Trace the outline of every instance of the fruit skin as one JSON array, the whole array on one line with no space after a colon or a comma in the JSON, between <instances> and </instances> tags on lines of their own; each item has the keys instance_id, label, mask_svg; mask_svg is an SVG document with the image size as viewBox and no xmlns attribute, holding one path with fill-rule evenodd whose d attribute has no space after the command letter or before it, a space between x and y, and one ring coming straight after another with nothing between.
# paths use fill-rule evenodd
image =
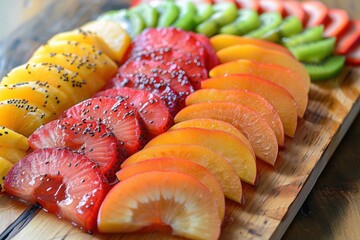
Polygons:
<instances>
[{"instance_id":1,"label":"fruit skin","mask_svg":"<svg viewBox=\"0 0 360 240\"><path fill-rule=\"evenodd\" d=\"M329 9L326 22L325 21L324 37L333 37L340 38L342 34L346 29L348 26L350 22L349 16L348 16L347 12L341 9Z\"/></svg>"},{"instance_id":2,"label":"fruit skin","mask_svg":"<svg viewBox=\"0 0 360 240\"><path fill-rule=\"evenodd\" d=\"M4 183L5 188L8 194L34 204L38 203L48 212L57 214L60 217L69 220L82 229L86 231L92 231L96 230L96 218L99 207L109 189L109 184L98 168L95 163L89 161L86 157L64 148L62 149L50 149L36 150L14 165L5 178Z\"/></svg>"},{"instance_id":3,"label":"fruit skin","mask_svg":"<svg viewBox=\"0 0 360 240\"><path fill-rule=\"evenodd\" d=\"M340 73L344 66L345 62L345 57L343 56L335 55L318 64L304 63L303 63L307 70L311 76L312 81L319 81L329 79L335 77Z\"/></svg>"},{"instance_id":4,"label":"fruit skin","mask_svg":"<svg viewBox=\"0 0 360 240\"><path fill-rule=\"evenodd\" d=\"M354 46L349 50L349 52L346 56L346 63L352 65L356 65L354 66L360 65L360 44L358 44Z\"/></svg>"},{"instance_id":5,"label":"fruit skin","mask_svg":"<svg viewBox=\"0 0 360 240\"><path fill-rule=\"evenodd\" d=\"M117 178L121 181L140 173L152 171L162 171L177 172L189 175L193 177L199 181L209 189L216 201L218 206L219 214L221 221L224 219L225 206L225 202L224 193L221 186L216 178L204 167L191 161L179 158L153 158L134 164L122 169L116 173Z\"/></svg>"},{"instance_id":6,"label":"fruit skin","mask_svg":"<svg viewBox=\"0 0 360 240\"><path fill-rule=\"evenodd\" d=\"M116 171L118 171L126 153L124 149L113 133L108 130L104 124L98 122L74 119L75 118L63 118L61 119L52 121L38 128L29 138L29 142L33 150L34 149L54 148L63 147L67 147L87 157L91 161L99 165L101 171L111 184L115 179L114 175Z\"/></svg>"},{"instance_id":7,"label":"fruit skin","mask_svg":"<svg viewBox=\"0 0 360 240\"><path fill-rule=\"evenodd\" d=\"M137 111L129 103L122 101L118 101L115 99L104 97L99 97L86 100L72 107L64 112L63 116L82 120L86 119L92 121L100 122L106 125L109 130L113 132L116 137L121 141L124 146L127 153L132 154L141 149L147 141L147 137L148 135L147 130Z\"/></svg>"},{"instance_id":8,"label":"fruit skin","mask_svg":"<svg viewBox=\"0 0 360 240\"><path fill-rule=\"evenodd\" d=\"M0 147L11 148L17 148L17 149L25 151L28 150L29 146L28 139L24 136L6 127L2 126L0 126Z\"/></svg>"},{"instance_id":9,"label":"fruit skin","mask_svg":"<svg viewBox=\"0 0 360 240\"><path fill-rule=\"evenodd\" d=\"M328 11L327 7L321 2L317 1L309 0L301 3L302 5L303 10L305 11L306 19L305 27L307 28L315 26L318 26L324 23L326 19Z\"/></svg>"},{"instance_id":10,"label":"fruit skin","mask_svg":"<svg viewBox=\"0 0 360 240\"><path fill-rule=\"evenodd\" d=\"M193 144L203 146L209 148L225 157L234 168L241 180L245 181L251 184L254 184L256 180L256 170L255 157L252 150L247 148L238 138L228 133L222 131L191 128L185 128L181 129L170 131L160 135L150 141L145 147L146 148L153 146L168 144Z\"/></svg>"},{"instance_id":11,"label":"fruit skin","mask_svg":"<svg viewBox=\"0 0 360 240\"><path fill-rule=\"evenodd\" d=\"M106 197L100 209L98 219L98 227L100 232L108 233L125 232L132 232L147 228L151 230L155 230L161 226L170 226L173 234L179 236L192 239L219 239L221 223L216 204L210 191L200 183L192 177L180 173L155 171L138 174L119 183L112 189Z\"/></svg>"},{"instance_id":12,"label":"fruit skin","mask_svg":"<svg viewBox=\"0 0 360 240\"><path fill-rule=\"evenodd\" d=\"M124 87L117 89L110 89L102 91L94 95L94 97L109 97L114 98L120 101L127 101L132 106L137 109L137 111L145 124L149 133L149 139L150 139L164 132L170 128L173 124L173 118L166 106L160 98L154 95L143 90L135 89Z\"/></svg>"},{"instance_id":13,"label":"fruit skin","mask_svg":"<svg viewBox=\"0 0 360 240\"><path fill-rule=\"evenodd\" d=\"M216 177L222 188L226 197L241 204L243 203L242 188L241 182L235 170L225 158L216 152L208 148L193 144L164 144L145 148L126 159L122 165L122 169L142 161L152 158L179 158L191 161L204 167Z\"/></svg>"},{"instance_id":14,"label":"fruit skin","mask_svg":"<svg viewBox=\"0 0 360 240\"><path fill-rule=\"evenodd\" d=\"M0 193L4 192L5 190L3 186L3 182L5 178L5 177L10 170L13 166L13 163L8 160L5 158L1 156L0 157Z\"/></svg>"},{"instance_id":15,"label":"fruit skin","mask_svg":"<svg viewBox=\"0 0 360 240\"><path fill-rule=\"evenodd\" d=\"M250 91L232 90L205 89L201 89L190 95L187 99L187 106L203 102L221 102L221 101L234 103L237 104L241 104L253 110L263 117L268 123L271 128L274 132L276 136L279 146L284 146L284 128L280 118L277 112L271 104L265 99L259 95ZM196 118L188 121L181 122L173 126L172 128L177 127L177 125L186 125L183 123L194 121L196 122ZM206 123L206 119L198 119L199 123L203 125ZM213 127L216 126L215 123L209 123L209 125ZM205 123L201 123L200 120L204 122ZM187 126L191 124L186 124ZM233 127L230 123L229 125ZM239 130L234 127L239 132Z\"/></svg>"},{"instance_id":16,"label":"fruit skin","mask_svg":"<svg viewBox=\"0 0 360 240\"><path fill-rule=\"evenodd\" d=\"M350 24L346 31L343 34L337 41L335 52L338 54L344 54L348 53L352 46L354 46L357 40L359 39L360 35L360 20L354 20L350 21Z\"/></svg>"},{"instance_id":17,"label":"fruit skin","mask_svg":"<svg viewBox=\"0 0 360 240\"><path fill-rule=\"evenodd\" d=\"M296 104L294 100L291 96L288 91L281 87L263 79L256 77L252 75L240 74L236 75L230 75L223 77L216 77L208 79L202 82L202 88L210 88L221 89L230 90L228 89L237 90L247 90L258 94L265 98L269 102L273 105L280 117L284 127L284 132L288 137L293 137L296 131L297 121L297 115Z\"/></svg>"}]
</instances>

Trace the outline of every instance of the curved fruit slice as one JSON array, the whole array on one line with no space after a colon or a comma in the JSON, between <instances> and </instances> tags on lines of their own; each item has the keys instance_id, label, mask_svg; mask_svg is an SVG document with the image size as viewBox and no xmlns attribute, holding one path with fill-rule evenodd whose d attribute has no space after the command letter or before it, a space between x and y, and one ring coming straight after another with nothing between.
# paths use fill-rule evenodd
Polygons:
<instances>
[{"instance_id":1,"label":"curved fruit slice","mask_svg":"<svg viewBox=\"0 0 360 240\"><path fill-rule=\"evenodd\" d=\"M90 160L98 164L101 171L110 182L114 182L115 178L114 173L120 169L120 166L124 159L125 152L121 147L116 137L107 129L105 125L98 122L81 120L70 118L63 118L59 120L55 120L44 125L37 129L29 138L30 146L34 149L52 148L61 147L67 147L85 156Z\"/></svg>"},{"instance_id":2,"label":"curved fruit slice","mask_svg":"<svg viewBox=\"0 0 360 240\"><path fill-rule=\"evenodd\" d=\"M115 98L120 101L126 101L132 106L137 109L137 111L142 119L148 130L150 137L152 138L168 130L173 123L173 118L166 106L161 100L160 98L154 95L143 90L135 89L124 87L117 89L111 89L105 90L94 95L94 97L110 97Z\"/></svg>"},{"instance_id":3,"label":"curved fruit slice","mask_svg":"<svg viewBox=\"0 0 360 240\"><path fill-rule=\"evenodd\" d=\"M5 178L5 177L10 170L13 166L13 163L8 160L5 158L1 156L0 157L0 193L4 191L6 191L5 190L3 186L3 182Z\"/></svg>"},{"instance_id":4,"label":"curved fruit slice","mask_svg":"<svg viewBox=\"0 0 360 240\"><path fill-rule=\"evenodd\" d=\"M45 109L34 106L29 104L26 100L22 100L10 99L11 100L1 101L0 104L0 113L1 111L0 120L0 126L6 127L26 137L30 136L38 127L54 119L56 115Z\"/></svg>"},{"instance_id":5,"label":"curved fruit slice","mask_svg":"<svg viewBox=\"0 0 360 240\"><path fill-rule=\"evenodd\" d=\"M53 64L48 63L30 64L28 63L12 69L1 81L0 84L2 86L8 86L15 84L26 82L33 82L47 84L65 93L69 99L69 104L73 105L85 99L90 97L92 95L86 89L87 82L83 79L79 77L77 73L67 70L60 66Z\"/></svg>"},{"instance_id":6,"label":"curved fruit slice","mask_svg":"<svg viewBox=\"0 0 360 240\"><path fill-rule=\"evenodd\" d=\"M145 148L157 145L172 144L195 144L209 148L225 157L233 167L241 179L251 184L254 184L256 177L256 169L255 158L252 153L252 151L247 148L243 142L233 135L222 131L191 128L185 128L167 132L158 136L150 141L145 147Z\"/></svg>"},{"instance_id":7,"label":"curved fruit slice","mask_svg":"<svg viewBox=\"0 0 360 240\"><path fill-rule=\"evenodd\" d=\"M233 1L237 4L238 8L243 8L248 9L246 8L252 9L256 11L259 11L260 7L259 2L258 0L250 0L252 1L246 0L235 0Z\"/></svg>"},{"instance_id":8,"label":"curved fruit slice","mask_svg":"<svg viewBox=\"0 0 360 240\"><path fill-rule=\"evenodd\" d=\"M98 97L96 98L88 99L76 105L65 111L64 116L82 120L84 119L92 121L100 122L106 125L109 130L113 132L116 137L121 141L124 146L127 153L132 154L142 148L147 140L147 131L138 113L129 103L118 101L115 99L103 97Z\"/></svg>"},{"instance_id":9,"label":"curved fruit slice","mask_svg":"<svg viewBox=\"0 0 360 240\"><path fill-rule=\"evenodd\" d=\"M32 203L38 203L48 212L57 214L59 217L67 219L86 231L91 231L95 230L96 224L96 219L99 207L109 189L109 185L95 163L91 162L85 157L70 150L66 149L45 149L43 150L36 150L20 161L12 168L5 178L4 185L7 192L11 195Z\"/></svg>"},{"instance_id":10,"label":"curved fruit slice","mask_svg":"<svg viewBox=\"0 0 360 240\"><path fill-rule=\"evenodd\" d=\"M16 132L15 132L8 128L3 126L0 126L0 147L12 148L16 148L20 150L24 150L24 151L28 150L29 146L28 139L24 136Z\"/></svg>"},{"instance_id":11,"label":"curved fruit slice","mask_svg":"<svg viewBox=\"0 0 360 240\"><path fill-rule=\"evenodd\" d=\"M304 113L305 113L308 101L308 92L310 87L298 74L293 71L289 69L276 64L269 64L259 63L255 61L241 59L234 61L230 62L219 65L211 70L209 74L211 77L222 76L232 74L248 74L256 76L264 79L274 83L287 90L294 99L296 103L297 111L299 117L303 117Z\"/></svg>"},{"instance_id":12,"label":"curved fruit slice","mask_svg":"<svg viewBox=\"0 0 360 240\"><path fill-rule=\"evenodd\" d=\"M174 235L194 239L202 239L207 240L219 238L221 224L216 203L211 193L207 188L194 178L184 174L173 172L168 172L155 171L138 174L119 183L109 192L101 206L98 218L98 227L100 232L112 233L121 232L132 232L140 230L154 230L167 228Z\"/></svg>"},{"instance_id":13,"label":"curved fruit slice","mask_svg":"<svg viewBox=\"0 0 360 240\"><path fill-rule=\"evenodd\" d=\"M254 76L250 75L231 75L223 77L217 77L211 78L202 82L202 88L210 88L230 90L247 90L258 94L266 99L275 109L279 115L284 127L284 133L288 136L293 137L295 133L297 124L297 115L296 104L292 97L286 90L281 87L270 82Z\"/></svg>"},{"instance_id":14,"label":"curved fruit slice","mask_svg":"<svg viewBox=\"0 0 360 240\"><path fill-rule=\"evenodd\" d=\"M301 3L306 15L306 28L312 27L314 26L318 26L324 23L326 19L328 11L328 10L324 3L318 1L314 1L310 0L309 1L305 1Z\"/></svg>"},{"instance_id":15,"label":"curved fruit slice","mask_svg":"<svg viewBox=\"0 0 360 240\"><path fill-rule=\"evenodd\" d=\"M306 86L310 86L310 78L304 66L294 58L284 53L266 48L254 45L248 44L242 45L237 45L225 48L217 52L218 57L221 63L224 63L236 60L242 59L246 59L256 61L260 63L278 64L279 65L290 69L300 75L304 82L306 82Z\"/></svg>"},{"instance_id":16,"label":"curved fruit slice","mask_svg":"<svg viewBox=\"0 0 360 240\"><path fill-rule=\"evenodd\" d=\"M254 150L257 157L266 162L274 166L278 152L278 145L276 137L273 131L264 118L254 111L240 104L236 104L227 102L213 102L209 103L200 103L188 106L179 112L174 119L175 123L196 118L212 118L228 122L232 124L246 135L250 142Z\"/></svg>"},{"instance_id":17,"label":"curved fruit slice","mask_svg":"<svg viewBox=\"0 0 360 240\"><path fill-rule=\"evenodd\" d=\"M339 38L341 35L349 25L350 21L348 14L345 10L339 9L329 9L326 22L325 21L324 37L334 37Z\"/></svg>"},{"instance_id":18,"label":"curved fruit slice","mask_svg":"<svg viewBox=\"0 0 360 240\"><path fill-rule=\"evenodd\" d=\"M215 51L211 45L210 41L209 40L205 35L193 33L192 36L194 36L202 45L205 49L207 53L206 65L208 70L212 69L214 67L219 64L219 61L215 52Z\"/></svg>"},{"instance_id":19,"label":"curved fruit slice","mask_svg":"<svg viewBox=\"0 0 360 240\"><path fill-rule=\"evenodd\" d=\"M188 106L198 103L207 102L220 102L218 101L231 102L237 104L241 104L247 107L256 112L265 119L275 134L279 145L282 146L284 143L284 128L280 118L277 112L271 104L265 99L259 95L250 91L232 90L205 89L201 89L192 94L187 98L186 102ZM177 123L174 127L176 126L181 123ZM185 123L188 121L186 121L182 123Z\"/></svg>"},{"instance_id":20,"label":"curved fruit slice","mask_svg":"<svg viewBox=\"0 0 360 240\"><path fill-rule=\"evenodd\" d=\"M131 42L131 38L130 37L120 25L113 21L109 20L94 20L96 21L89 22L81 27L82 30L87 31L93 32L103 39L105 43L107 43L110 48L113 52L109 56L119 63L122 59Z\"/></svg>"},{"instance_id":21,"label":"curved fruit slice","mask_svg":"<svg viewBox=\"0 0 360 240\"><path fill-rule=\"evenodd\" d=\"M225 158L216 152L208 148L199 145L187 144L164 144L145 148L131 156L122 164L122 168L130 166L133 164L144 161L151 158L179 158L193 162L206 168L212 174L216 177L222 188L226 197L238 203L243 203L241 182L235 170Z\"/></svg>"},{"instance_id":22,"label":"curved fruit slice","mask_svg":"<svg viewBox=\"0 0 360 240\"><path fill-rule=\"evenodd\" d=\"M358 20L351 20L349 26L344 33L338 40L336 46L335 52L338 54L347 54L351 48L351 47L356 45L356 41L359 39L360 35L360 21Z\"/></svg>"},{"instance_id":23,"label":"curved fruit slice","mask_svg":"<svg viewBox=\"0 0 360 240\"><path fill-rule=\"evenodd\" d=\"M278 44L273 43L268 41L257 39L243 37L234 35L224 34L219 34L210 38L210 41L215 50L218 51L225 48L236 45L252 44L263 47L273 50L279 51L291 56L293 56L290 51L286 48Z\"/></svg>"},{"instance_id":24,"label":"curved fruit slice","mask_svg":"<svg viewBox=\"0 0 360 240\"><path fill-rule=\"evenodd\" d=\"M303 9L302 8L301 3L296 0L289 0L285 1L282 1L283 6L285 11L285 16L294 16L296 17L303 23L305 19L305 13Z\"/></svg>"},{"instance_id":25,"label":"curved fruit slice","mask_svg":"<svg viewBox=\"0 0 360 240\"><path fill-rule=\"evenodd\" d=\"M27 152L23 150L18 150L20 149L16 148L0 147L0 157L7 159L9 161L14 164L16 163L27 155Z\"/></svg>"},{"instance_id":26,"label":"curved fruit slice","mask_svg":"<svg viewBox=\"0 0 360 240\"><path fill-rule=\"evenodd\" d=\"M218 130L226 132L231 134L237 137L250 149L252 149L252 147L248 139L235 127L233 125L226 122L210 118L200 118L196 119L191 119L186 121L180 122L171 127L170 130L174 130L184 128L198 128L212 130ZM198 90L201 91L203 90Z\"/></svg>"},{"instance_id":27,"label":"curved fruit slice","mask_svg":"<svg viewBox=\"0 0 360 240\"><path fill-rule=\"evenodd\" d=\"M328 58L324 61L319 64L303 63L309 73L313 82L318 81L325 80L336 77L341 72L344 67L345 61L345 57L340 55L335 55Z\"/></svg>"},{"instance_id":28,"label":"curved fruit slice","mask_svg":"<svg viewBox=\"0 0 360 240\"><path fill-rule=\"evenodd\" d=\"M24 82L0 87L0 101L11 99L25 99L31 104L40 107L46 108L55 113L62 113L66 109L71 106L71 102L68 101L68 98L65 93L47 83L37 82Z\"/></svg>"},{"instance_id":29,"label":"curved fruit slice","mask_svg":"<svg viewBox=\"0 0 360 240\"><path fill-rule=\"evenodd\" d=\"M283 3L282 1L274 0L259 0L260 10L260 12L277 12L281 14L283 14L284 8Z\"/></svg>"},{"instance_id":30,"label":"curved fruit slice","mask_svg":"<svg viewBox=\"0 0 360 240\"><path fill-rule=\"evenodd\" d=\"M204 167L200 165L190 161L179 158L156 158L152 159L149 159L129 166L121 170L116 173L117 178L121 181L140 173L154 171L164 171L177 172L190 175L202 183L206 187L209 189L216 201L218 208L221 221L224 219L225 206L225 202L224 195L222 188L217 179Z\"/></svg>"}]
</instances>

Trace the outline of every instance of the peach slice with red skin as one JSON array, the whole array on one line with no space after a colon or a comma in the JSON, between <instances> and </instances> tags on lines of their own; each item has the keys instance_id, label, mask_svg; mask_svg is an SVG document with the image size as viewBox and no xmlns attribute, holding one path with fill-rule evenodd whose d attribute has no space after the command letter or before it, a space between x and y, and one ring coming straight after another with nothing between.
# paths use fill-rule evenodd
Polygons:
<instances>
[{"instance_id":1,"label":"peach slice with red skin","mask_svg":"<svg viewBox=\"0 0 360 240\"><path fill-rule=\"evenodd\" d=\"M278 152L278 144L274 132L264 118L254 111L240 104L236 104L228 102L213 102L209 103L205 102L206 103L199 103L188 106L181 110L175 117L174 121L176 123L196 118L212 118L228 122L228 123L232 124L247 136L255 152L255 155L260 159L272 165L275 163Z\"/></svg>"},{"instance_id":2,"label":"peach slice with red skin","mask_svg":"<svg viewBox=\"0 0 360 240\"><path fill-rule=\"evenodd\" d=\"M222 89L231 90L229 89L238 90L247 90L259 94L272 104L275 109L279 115L284 127L284 134L290 137L293 137L295 133L297 124L297 115L296 104L294 100L288 92L283 88L269 81L256 77L252 75L242 74L235 75L231 75L220 77L216 77L208 79L202 82L202 88L207 89Z\"/></svg>"},{"instance_id":3,"label":"peach slice with red skin","mask_svg":"<svg viewBox=\"0 0 360 240\"><path fill-rule=\"evenodd\" d=\"M208 89L200 89L187 97L186 101L186 105L189 106L197 103L206 102L214 102L221 101L230 102L243 105L253 110L263 117L268 123L274 132L276 136L279 145L282 146L284 143L284 128L280 118L277 112L271 104L265 99L261 96L255 93L247 91L237 90L230 90ZM179 123L174 126L182 123Z\"/></svg>"},{"instance_id":4,"label":"peach slice with red skin","mask_svg":"<svg viewBox=\"0 0 360 240\"><path fill-rule=\"evenodd\" d=\"M258 39L248 38L245 37L228 34L218 34L210 38L210 41L215 51L218 51L227 47L233 46L235 45L252 44L274 50L282 52L293 57L292 53L285 47L282 46L268 41Z\"/></svg>"},{"instance_id":5,"label":"peach slice with red skin","mask_svg":"<svg viewBox=\"0 0 360 240\"><path fill-rule=\"evenodd\" d=\"M146 148L132 155L122 164L122 169L142 161L152 158L162 158L166 157L179 158L196 163L206 168L212 174L216 177L222 188L226 197L238 203L243 203L242 192L242 185L235 170L225 158L216 152L208 148L199 145L187 144L165 144Z\"/></svg>"},{"instance_id":6,"label":"peach slice with red skin","mask_svg":"<svg viewBox=\"0 0 360 240\"><path fill-rule=\"evenodd\" d=\"M249 141L246 136L235 127L233 125L226 122L210 118L200 118L196 119L191 119L186 121L180 122L172 126L169 130L172 130L184 128L198 128L212 130L217 130L227 132L237 137L250 149L252 149L252 147Z\"/></svg>"},{"instance_id":7,"label":"peach slice with red skin","mask_svg":"<svg viewBox=\"0 0 360 240\"><path fill-rule=\"evenodd\" d=\"M223 156L232 166L235 170L240 178L242 180L251 184L254 184L256 179L256 167L255 156L253 156L252 151L246 147L246 145L233 135L222 131L193 128L184 128L176 130L169 131L156 137L149 142L145 147L146 148L151 146L167 144L195 144L209 148Z\"/></svg>"},{"instance_id":8,"label":"peach slice with red skin","mask_svg":"<svg viewBox=\"0 0 360 240\"><path fill-rule=\"evenodd\" d=\"M256 61L260 63L278 64L279 65L290 69L297 73L302 78L306 85L306 89L309 90L310 86L310 77L307 71L303 65L294 58L285 53L263 47L258 46L250 44L246 44L242 45L236 45L225 48L217 52L217 55L221 63L229 62L241 59L246 59Z\"/></svg>"},{"instance_id":9,"label":"peach slice with red skin","mask_svg":"<svg viewBox=\"0 0 360 240\"><path fill-rule=\"evenodd\" d=\"M140 173L152 171L164 171L177 172L187 174L193 177L202 183L206 187L210 190L217 203L220 219L223 220L225 211L225 200L223 191L221 186L215 177L204 167L200 165L190 161L179 158L156 158L152 159L149 159L129 166L121 170L116 173L117 178L121 181Z\"/></svg>"},{"instance_id":10,"label":"peach slice with red skin","mask_svg":"<svg viewBox=\"0 0 360 240\"><path fill-rule=\"evenodd\" d=\"M244 59L234 61L230 62L219 65L212 69L209 74L212 77L229 75L230 74L250 74L265 79L274 83L282 87L288 91L294 99L296 103L298 115L299 117L303 117L304 113L305 113L308 101L308 93L307 89L306 84L300 76L295 72L289 69L279 65L275 64L266 64L257 62Z\"/></svg>"},{"instance_id":11,"label":"peach slice with red skin","mask_svg":"<svg viewBox=\"0 0 360 240\"><path fill-rule=\"evenodd\" d=\"M192 239L215 240L219 238L221 227L221 222L216 202L211 192L202 184L194 178L188 175L176 172L156 171L152 171L134 175L120 182L113 187L105 198L100 208L98 216L98 228L100 232L107 233L118 233L142 231L169 231L174 235Z\"/></svg>"}]
</instances>

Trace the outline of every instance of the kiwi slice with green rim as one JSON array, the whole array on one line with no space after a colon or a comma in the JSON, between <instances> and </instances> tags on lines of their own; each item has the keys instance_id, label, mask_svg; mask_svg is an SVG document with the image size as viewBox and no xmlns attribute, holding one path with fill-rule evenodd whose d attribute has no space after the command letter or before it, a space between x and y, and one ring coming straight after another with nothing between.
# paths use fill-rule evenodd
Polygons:
<instances>
[{"instance_id":1,"label":"kiwi slice with green rim","mask_svg":"<svg viewBox=\"0 0 360 240\"><path fill-rule=\"evenodd\" d=\"M128 9L120 9L122 10L117 10L105 12L105 13L99 16L99 19L107 19L112 20L116 22L133 38L135 37L143 31L146 27L146 25L143 19L138 13L129 11Z\"/></svg>"},{"instance_id":2,"label":"kiwi slice with green rim","mask_svg":"<svg viewBox=\"0 0 360 240\"><path fill-rule=\"evenodd\" d=\"M309 63L303 62L303 64L308 72L311 78L311 80L315 82L318 81L330 79L336 76L340 73L344 66L345 62L345 57L343 56L332 56L320 63Z\"/></svg>"},{"instance_id":3,"label":"kiwi slice with green rim","mask_svg":"<svg viewBox=\"0 0 360 240\"><path fill-rule=\"evenodd\" d=\"M214 11L212 4L206 3L200 3L196 5L197 10L196 13L195 19L196 25L198 25L203 22L210 18L213 15Z\"/></svg>"},{"instance_id":4,"label":"kiwi slice with green rim","mask_svg":"<svg viewBox=\"0 0 360 240\"><path fill-rule=\"evenodd\" d=\"M205 21L200 24L196 27L196 32L201 33L209 37L214 35L218 32L221 27L230 23L231 23L237 18L238 14L238 10L235 4L230 2L225 2L223 3L214 4L213 6L214 14L209 18Z\"/></svg>"},{"instance_id":5,"label":"kiwi slice with green rim","mask_svg":"<svg viewBox=\"0 0 360 240\"><path fill-rule=\"evenodd\" d=\"M326 39L320 40L315 42L300 44L302 45L297 45L293 47L288 48L298 60L308 62L315 63L323 61L325 58L329 57L333 53L335 46L336 38L328 38Z\"/></svg>"},{"instance_id":6,"label":"kiwi slice with green rim","mask_svg":"<svg viewBox=\"0 0 360 240\"><path fill-rule=\"evenodd\" d=\"M155 2L154 5L156 8L159 14L158 22L157 26L160 27L168 27L172 25L177 19L180 13L180 10L178 6L173 2L167 1L163 1L165 2Z\"/></svg>"},{"instance_id":7,"label":"kiwi slice with green rim","mask_svg":"<svg viewBox=\"0 0 360 240\"><path fill-rule=\"evenodd\" d=\"M174 22L173 26L186 30L191 30L195 27L196 23L196 18L195 20L197 10L194 4L190 2L184 2L180 3L180 2L176 5L179 7L180 11L180 13L177 20Z\"/></svg>"},{"instance_id":8,"label":"kiwi slice with green rim","mask_svg":"<svg viewBox=\"0 0 360 240\"><path fill-rule=\"evenodd\" d=\"M256 29L246 34L245 36L255 38L261 39L265 36L270 32L276 29L282 22L282 17L280 13L276 12L268 12L260 15L260 26Z\"/></svg>"},{"instance_id":9,"label":"kiwi slice with green rim","mask_svg":"<svg viewBox=\"0 0 360 240\"><path fill-rule=\"evenodd\" d=\"M233 22L222 27L221 28L219 32L221 33L228 34L239 35L243 35L259 27L260 23L259 17L256 11L255 11L251 9L242 9L238 11L238 15L237 19Z\"/></svg>"},{"instance_id":10,"label":"kiwi slice with green rim","mask_svg":"<svg viewBox=\"0 0 360 240\"><path fill-rule=\"evenodd\" d=\"M143 19L146 25L146 27L150 28L155 27L157 26L157 22L159 17L159 14L157 10L153 7L146 3L143 3L141 4L131 8L130 9L131 12L134 12L140 15Z\"/></svg>"},{"instance_id":11,"label":"kiwi slice with green rim","mask_svg":"<svg viewBox=\"0 0 360 240\"><path fill-rule=\"evenodd\" d=\"M297 45L306 43L318 41L322 39L323 39L323 32L324 28L321 24L320 26L311 27L300 33L292 36L288 38L283 38L282 41L284 45L288 47L292 47Z\"/></svg>"},{"instance_id":12,"label":"kiwi slice with green rim","mask_svg":"<svg viewBox=\"0 0 360 240\"><path fill-rule=\"evenodd\" d=\"M289 37L296 34L300 33L302 30L302 24L300 20L297 17L293 16L289 16L283 20L279 27L268 32L264 34L264 35L261 39L273 42L277 42L278 43L280 42L282 37Z\"/></svg>"}]
</instances>

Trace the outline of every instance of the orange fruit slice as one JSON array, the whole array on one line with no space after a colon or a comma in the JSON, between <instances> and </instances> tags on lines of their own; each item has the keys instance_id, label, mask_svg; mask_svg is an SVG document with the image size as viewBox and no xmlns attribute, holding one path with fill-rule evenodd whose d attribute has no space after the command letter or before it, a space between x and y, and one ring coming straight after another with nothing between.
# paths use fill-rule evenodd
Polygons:
<instances>
[{"instance_id":1,"label":"orange fruit slice","mask_svg":"<svg viewBox=\"0 0 360 240\"><path fill-rule=\"evenodd\" d=\"M2 157L8 160L14 164L16 163L27 155L27 152L23 150L18 149L18 148L0 147L0 157Z\"/></svg>"},{"instance_id":2,"label":"orange fruit slice","mask_svg":"<svg viewBox=\"0 0 360 240\"><path fill-rule=\"evenodd\" d=\"M6 190L3 187L3 182L5 177L12 167L13 165L13 163L12 163L6 159L2 157L0 157L0 193Z\"/></svg>"},{"instance_id":3,"label":"orange fruit slice","mask_svg":"<svg viewBox=\"0 0 360 240\"><path fill-rule=\"evenodd\" d=\"M17 148L17 149L25 151L28 150L29 146L28 140L27 137L24 136L16 132L15 132L8 128L3 126L0 126L0 147L13 148Z\"/></svg>"}]
</instances>

